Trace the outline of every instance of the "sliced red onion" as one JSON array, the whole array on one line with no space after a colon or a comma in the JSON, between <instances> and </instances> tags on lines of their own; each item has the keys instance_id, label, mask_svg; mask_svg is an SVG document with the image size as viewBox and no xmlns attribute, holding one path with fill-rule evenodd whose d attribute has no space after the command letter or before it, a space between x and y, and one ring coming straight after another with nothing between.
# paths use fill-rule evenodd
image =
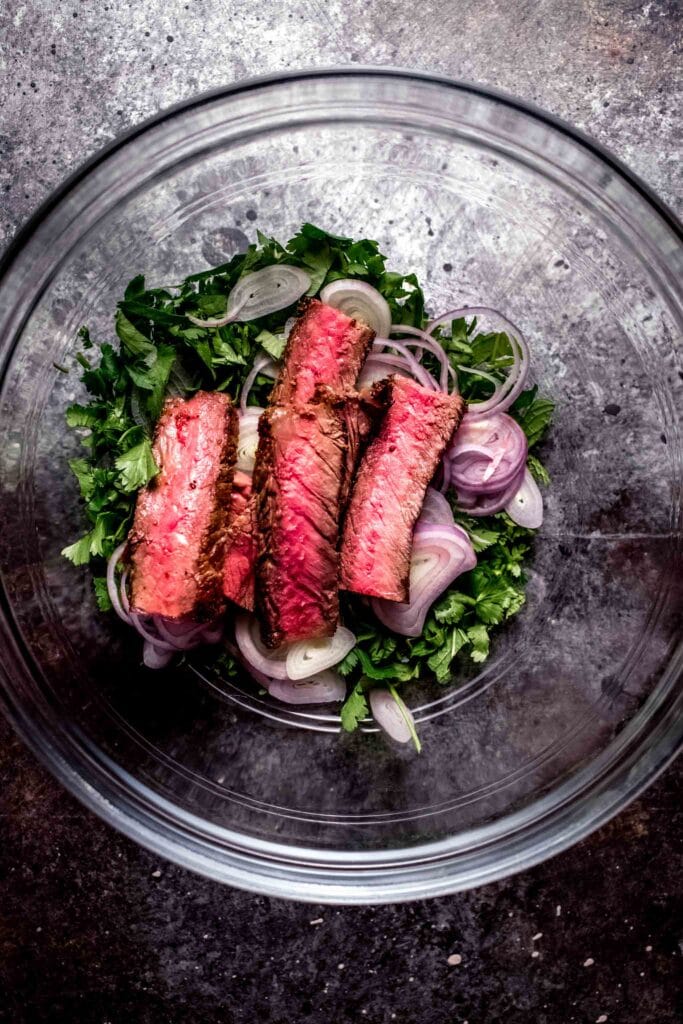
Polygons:
<instances>
[{"instance_id":1,"label":"sliced red onion","mask_svg":"<svg viewBox=\"0 0 683 1024\"><path fill-rule=\"evenodd\" d=\"M122 606L125 612L130 616L131 609L127 591L128 571L127 569L122 572L119 585L119 592Z\"/></svg>"},{"instance_id":2,"label":"sliced red onion","mask_svg":"<svg viewBox=\"0 0 683 1024\"><path fill-rule=\"evenodd\" d=\"M394 354L382 351L386 348L391 348L402 357L406 369L417 381L427 388L433 390L439 390L439 385L429 372L424 368L405 345L393 339L378 337L373 341L372 355L390 356L393 360Z\"/></svg>"},{"instance_id":3,"label":"sliced red onion","mask_svg":"<svg viewBox=\"0 0 683 1024\"><path fill-rule=\"evenodd\" d=\"M467 412L447 454L451 462L451 483L460 492L470 492L478 495L498 493L505 489L516 478L525 462L528 448L526 436L518 423L505 413L496 413L485 418L473 417Z\"/></svg>"},{"instance_id":4,"label":"sliced red onion","mask_svg":"<svg viewBox=\"0 0 683 1024\"><path fill-rule=\"evenodd\" d=\"M395 741L399 743L408 743L416 735L414 721L410 712L401 700L401 706L389 690L376 688L370 691L369 696L370 706L375 722Z\"/></svg>"},{"instance_id":5,"label":"sliced red onion","mask_svg":"<svg viewBox=\"0 0 683 1024\"><path fill-rule=\"evenodd\" d=\"M501 491L484 494L479 494L465 490L456 489L458 506L469 515L479 517L492 515L503 510L519 488L523 477L523 468L513 480L508 487Z\"/></svg>"},{"instance_id":6,"label":"sliced red onion","mask_svg":"<svg viewBox=\"0 0 683 1024\"><path fill-rule=\"evenodd\" d=\"M333 636L300 641L290 645L286 657L286 672L289 680L299 680L306 679L338 664L356 644L356 637L350 630L339 624Z\"/></svg>"},{"instance_id":7,"label":"sliced red onion","mask_svg":"<svg viewBox=\"0 0 683 1024\"><path fill-rule=\"evenodd\" d=\"M284 646L272 650L266 647L261 638L259 621L255 616L247 613L242 613L235 619L235 639L240 652L247 663L247 667L252 666L271 679L287 679L286 662L288 647Z\"/></svg>"},{"instance_id":8,"label":"sliced red onion","mask_svg":"<svg viewBox=\"0 0 683 1024\"><path fill-rule=\"evenodd\" d=\"M471 544L469 535L465 529L455 522L451 505L444 495L433 487L428 486L417 526L422 526L430 524L449 527L456 530L467 544Z\"/></svg>"},{"instance_id":9,"label":"sliced red onion","mask_svg":"<svg viewBox=\"0 0 683 1024\"><path fill-rule=\"evenodd\" d=\"M321 301L340 310L348 316L363 322L372 328L376 334L383 337L388 335L391 324L391 310L386 300L377 289L365 282L354 279L339 279L328 284L320 293Z\"/></svg>"},{"instance_id":10,"label":"sliced red onion","mask_svg":"<svg viewBox=\"0 0 683 1024\"><path fill-rule=\"evenodd\" d=\"M151 616L146 616L141 613L131 612L131 624L138 634L144 639L160 649L171 651L179 650L175 644L161 638L155 628Z\"/></svg>"},{"instance_id":11,"label":"sliced red onion","mask_svg":"<svg viewBox=\"0 0 683 1024\"><path fill-rule=\"evenodd\" d=\"M216 318L203 318L197 317L191 314L187 314L187 319L196 326L203 328L219 328L227 325L237 320L244 304L236 306L231 300L232 292L227 299L226 311L224 315Z\"/></svg>"},{"instance_id":12,"label":"sliced red onion","mask_svg":"<svg viewBox=\"0 0 683 1024\"><path fill-rule=\"evenodd\" d=\"M426 491L421 512L418 522L423 524L452 525L454 522L453 512L449 503L445 496L433 487L428 487Z\"/></svg>"},{"instance_id":13,"label":"sliced red onion","mask_svg":"<svg viewBox=\"0 0 683 1024\"><path fill-rule=\"evenodd\" d=\"M412 377L413 373L402 356L371 352L365 362L357 383L358 388L367 387L376 382L384 379L391 374L396 374L402 376Z\"/></svg>"},{"instance_id":14,"label":"sliced red onion","mask_svg":"<svg viewBox=\"0 0 683 1024\"><path fill-rule=\"evenodd\" d=\"M147 640L146 639L143 648L143 661L146 667L152 669L161 669L167 666L173 658L174 652L158 646Z\"/></svg>"},{"instance_id":15,"label":"sliced red onion","mask_svg":"<svg viewBox=\"0 0 683 1024\"><path fill-rule=\"evenodd\" d=\"M256 452L258 444L258 422L263 411L262 407L250 406L239 413L239 433L237 453L236 469L246 473L252 473L254 468Z\"/></svg>"},{"instance_id":16,"label":"sliced red onion","mask_svg":"<svg viewBox=\"0 0 683 1024\"><path fill-rule=\"evenodd\" d=\"M346 697L346 685L338 674L330 670L326 670L306 679L288 681L284 680L273 680L268 687L270 695L285 703L297 705L326 703L337 701L342 702Z\"/></svg>"},{"instance_id":17,"label":"sliced red onion","mask_svg":"<svg viewBox=\"0 0 683 1024\"><path fill-rule=\"evenodd\" d=\"M430 606L459 575L474 568L477 560L468 537L461 527L418 522L414 530L410 572L409 601L405 603L376 598L371 599L371 606L378 619L392 631L405 636L420 637Z\"/></svg>"},{"instance_id":18,"label":"sliced red onion","mask_svg":"<svg viewBox=\"0 0 683 1024\"><path fill-rule=\"evenodd\" d=\"M538 529L543 523L543 499L537 484L527 467L525 468L522 483L504 507L506 512L514 522L523 527L530 529Z\"/></svg>"},{"instance_id":19,"label":"sliced red onion","mask_svg":"<svg viewBox=\"0 0 683 1024\"><path fill-rule=\"evenodd\" d=\"M418 347L431 353L440 362L440 378L439 383L441 391L448 392L448 380L450 376L457 388L457 375L451 364L445 351L439 342L426 332L411 325L391 324L391 334L400 333L410 335L417 339L407 343L410 347Z\"/></svg>"},{"instance_id":20,"label":"sliced red onion","mask_svg":"<svg viewBox=\"0 0 683 1024\"><path fill-rule=\"evenodd\" d=\"M288 264L279 263L253 272L239 279L228 297L228 308L238 310L237 319L242 322L254 320L290 306L300 298L310 287L311 279L308 273L302 269Z\"/></svg>"},{"instance_id":21,"label":"sliced red onion","mask_svg":"<svg viewBox=\"0 0 683 1024\"><path fill-rule=\"evenodd\" d=\"M131 616L124 607L121 598L120 585L116 580L116 569L123 556L127 543L125 541L114 550L108 561L106 575L107 591L115 612L120 619L131 626Z\"/></svg>"},{"instance_id":22,"label":"sliced red onion","mask_svg":"<svg viewBox=\"0 0 683 1024\"><path fill-rule=\"evenodd\" d=\"M252 387L257 376L261 374L274 378L277 377L277 365L269 356L262 354L256 357L249 373L243 385L240 397L240 410L244 413L247 409L247 401Z\"/></svg>"},{"instance_id":23,"label":"sliced red onion","mask_svg":"<svg viewBox=\"0 0 683 1024\"><path fill-rule=\"evenodd\" d=\"M286 264L279 263L244 276L237 283L230 294L231 303L240 307L240 321L246 321L256 319L292 305L307 291L311 284L310 275L303 269Z\"/></svg>"},{"instance_id":24,"label":"sliced red onion","mask_svg":"<svg viewBox=\"0 0 683 1024\"><path fill-rule=\"evenodd\" d=\"M162 641L169 644L177 650L188 650L204 642L203 635L207 627L205 623L198 623L192 619L171 620L159 615L153 615L152 620L153 625Z\"/></svg>"},{"instance_id":25,"label":"sliced red onion","mask_svg":"<svg viewBox=\"0 0 683 1024\"><path fill-rule=\"evenodd\" d=\"M481 416L489 414L494 411L503 412L511 406L523 389L528 375L530 363L530 355L527 342L519 328L498 311L488 307L462 307L450 311L430 321L426 328L430 334L442 324L463 318L486 317L499 321L510 341L513 357L513 364L504 383L497 386L493 394L486 401L469 404L469 416ZM474 368L467 368L469 372L475 372ZM484 372L480 371L480 375L484 376Z\"/></svg>"}]
</instances>

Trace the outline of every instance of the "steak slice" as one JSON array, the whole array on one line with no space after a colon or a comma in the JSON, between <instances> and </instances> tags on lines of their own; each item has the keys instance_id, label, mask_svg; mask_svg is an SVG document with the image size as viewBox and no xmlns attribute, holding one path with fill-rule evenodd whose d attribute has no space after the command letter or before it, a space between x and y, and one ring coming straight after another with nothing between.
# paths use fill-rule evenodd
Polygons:
<instances>
[{"instance_id":1,"label":"steak slice","mask_svg":"<svg viewBox=\"0 0 683 1024\"><path fill-rule=\"evenodd\" d=\"M262 415L259 424L259 442L253 479L256 507L258 557L256 565L256 610L260 617L264 642L270 647L300 640L334 634L339 615L338 588L339 503L346 450L346 441L342 416L335 402L322 400L295 408L291 405L271 407Z\"/></svg>"},{"instance_id":2,"label":"steak slice","mask_svg":"<svg viewBox=\"0 0 683 1024\"><path fill-rule=\"evenodd\" d=\"M375 334L370 327L315 299L302 301L299 307L299 315L290 333L283 357L283 366L271 396L271 404L304 404L313 400L316 385L324 384L339 392L355 384Z\"/></svg>"},{"instance_id":3,"label":"steak slice","mask_svg":"<svg viewBox=\"0 0 683 1024\"><path fill-rule=\"evenodd\" d=\"M395 376L390 379L389 405L377 435L369 444L356 475L346 516L341 549L341 587L356 593L404 602L409 598L409 575L413 528L422 508L425 492L445 448L464 415L465 405L461 397L428 390L409 378Z\"/></svg>"},{"instance_id":4,"label":"steak slice","mask_svg":"<svg viewBox=\"0 0 683 1024\"><path fill-rule=\"evenodd\" d=\"M344 463L344 469L340 499L342 511L347 507L357 466L369 441L378 429L387 406L390 389L388 380L381 380L359 392L348 390L342 397L341 409L347 441L347 448Z\"/></svg>"},{"instance_id":5,"label":"steak slice","mask_svg":"<svg viewBox=\"0 0 683 1024\"><path fill-rule=\"evenodd\" d=\"M199 391L191 399L172 398L166 401L155 431L153 453L160 472L138 495L133 525L129 538L132 586L131 604L134 611L177 619L190 616L206 621L218 614L223 606L222 577L225 534L229 519L238 430L237 414L229 398L220 392L208 393Z\"/></svg>"},{"instance_id":6,"label":"steak slice","mask_svg":"<svg viewBox=\"0 0 683 1024\"><path fill-rule=\"evenodd\" d=\"M233 485L231 519L226 538L223 580L223 595L244 609L254 611L254 578L256 556L255 515L255 500L252 490L250 477L238 471L235 476Z\"/></svg>"}]
</instances>

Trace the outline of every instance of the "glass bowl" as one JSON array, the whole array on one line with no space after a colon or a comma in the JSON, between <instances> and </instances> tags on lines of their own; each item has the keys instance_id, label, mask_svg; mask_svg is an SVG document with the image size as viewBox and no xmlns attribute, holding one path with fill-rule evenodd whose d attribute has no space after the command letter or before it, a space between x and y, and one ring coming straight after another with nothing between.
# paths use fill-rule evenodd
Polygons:
<instances>
[{"instance_id":1,"label":"glass bowl","mask_svg":"<svg viewBox=\"0 0 683 1024\"><path fill-rule=\"evenodd\" d=\"M5 259L0 287L0 429L2 702L23 738L72 792L111 824L171 860L230 884L277 896L342 903L397 901L455 891L508 875L562 850L617 812L663 769L681 741L680 551L683 378L674 351L681 322L681 231L673 216L611 156L562 123L507 97L445 80L380 69L353 69L250 81L175 108L117 141L62 187L24 230ZM368 724L361 734L339 735L339 719L325 707L297 711L261 697L245 680L221 681L201 661L156 674L141 668L139 641L95 607L88 575L60 558L60 549L83 530L75 483L65 466L79 442L64 426L64 409L81 394L73 355L78 327L87 322L98 340L111 338L114 307L128 279L141 271L154 284L170 283L243 249L259 229L286 239L306 220L337 233L377 239L395 268L419 274L432 310L479 303L499 308L523 326L532 347L534 378L558 403L555 424L544 454L553 480L532 566L527 608L496 637L492 657L481 669L465 660L448 686L417 684L406 692L419 726L424 753L392 748Z\"/></svg>"}]
</instances>

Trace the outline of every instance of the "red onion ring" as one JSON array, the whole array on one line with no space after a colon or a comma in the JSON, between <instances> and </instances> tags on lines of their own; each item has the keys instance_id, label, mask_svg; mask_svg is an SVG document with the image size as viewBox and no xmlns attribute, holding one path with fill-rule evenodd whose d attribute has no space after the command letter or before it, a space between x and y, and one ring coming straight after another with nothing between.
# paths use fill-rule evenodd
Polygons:
<instances>
[{"instance_id":1,"label":"red onion ring","mask_svg":"<svg viewBox=\"0 0 683 1024\"><path fill-rule=\"evenodd\" d=\"M165 667L169 664L173 657L173 652L165 650L149 641L145 641L143 648L143 662L147 668L158 670Z\"/></svg>"},{"instance_id":2,"label":"red onion ring","mask_svg":"<svg viewBox=\"0 0 683 1024\"><path fill-rule=\"evenodd\" d=\"M504 383L498 386L491 397L483 402L469 403L469 416L481 416L496 412L503 412L511 406L523 389L529 372L530 360L529 347L523 334L515 324L497 310L487 307L463 307L452 310L430 321L427 326L427 331L430 335L440 325L457 319L477 317L492 317L500 321L510 341L513 353L513 365ZM473 368L468 368L469 372L474 372Z\"/></svg>"},{"instance_id":3,"label":"red onion ring","mask_svg":"<svg viewBox=\"0 0 683 1024\"><path fill-rule=\"evenodd\" d=\"M365 362L357 383L358 388L365 387L385 378L391 373L412 377L413 375L402 356L371 352Z\"/></svg>"},{"instance_id":4,"label":"red onion ring","mask_svg":"<svg viewBox=\"0 0 683 1024\"><path fill-rule=\"evenodd\" d=\"M480 517L492 515L504 509L518 490L523 478L524 470L523 467L505 490L484 494L477 494L466 491L456 490L458 506L470 516Z\"/></svg>"},{"instance_id":5,"label":"red onion ring","mask_svg":"<svg viewBox=\"0 0 683 1024\"><path fill-rule=\"evenodd\" d=\"M235 620L235 639L242 658L248 669L254 668L268 678L284 680L288 679L286 668L287 646L273 650L266 648L261 639L259 622L256 617L248 613L240 613Z\"/></svg>"},{"instance_id":6,"label":"red onion ring","mask_svg":"<svg viewBox=\"0 0 683 1024\"><path fill-rule=\"evenodd\" d=\"M252 368L244 382L240 397L240 409L243 414L247 409L247 400L255 380L259 373L261 373L274 379L277 375L277 368L275 363L268 355L260 354L254 361Z\"/></svg>"},{"instance_id":7,"label":"red onion ring","mask_svg":"<svg viewBox=\"0 0 683 1024\"><path fill-rule=\"evenodd\" d=\"M429 608L450 584L460 575L474 568L477 560L469 539L459 527L417 522L413 538L410 579L410 600L405 603L389 601L377 598L371 599L371 606L378 619L392 631L405 636L417 637L421 635Z\"/></svg>"},{"instance_id":8,"label":"red onion ring","mask_svg":"<svg viewBox=\"0 0 683 1024\"><path fill-rule=\"evenodd\" d=\"M392 324L390 334L401 333L411 335L417 339L405 344L407 345L420 348L431 353L440 362L440 378L439 382L441 390L448 393L448 377L451 376L457 389L457 374L452 366L442 345L428 333L411 325Z\"/></svg>"},{"instance_id":9,"label":"red onion ring","mask_svg":"<svg viewBox=\"0 0 683 1024\"><path fill-rule=\"evenodd\" d=\"M520 485L505 506L505 510L512 520L520 526L530 529L539 529L543 522L543 499L537 484L529 470L525 469Z\"/></svg>"},{"instance_id":10,"label":"red onion ring","mask_svg":"<svg viewBox=\"0 0 683 1024\"><path fill-rule=\"evenodd\" d=\"M467 412L447 454L451 462L451 484L459 492L469 492L477 495L501 492L517 477L526 460L528 446L526 436L517 422L505 413L497 412L485 418L473 418Z\"/></svg>"},{"instance_id":11,"label":"red onion ring","mask_svg":"<svg viewBox=\"0 0 683 1024\"><path fill-rule=\"evenodd\" d=\"M385 348L392 348L404 358L407 368L415 379L424 386L432 390L440 390L439 385L429 372L422 366L408 348L402 343L393 339L383 338L375 338L372 346L373 354L382 355L390 355L381 351Z\"/></svg>"},{"instance_id":12,"label":"red onion ring","mask_svg":"<svg viewBox=\"0 0 683 1024\"><path fill-rule=\"evenodd\" d=\"M124 541L113 552L108 561L106 573L106 579L107 591L114 610L118 617L127 624L131 625L131 617L129 613L129 609L124 607L121 597L120 585L116 580L116 569L122 558L128 542Z\"/></svg>"},{"instance_id":13,"label":"red onion ring","mask_svg":"<svg viewBox=\"0 0 683 1024\"><path fill-rule=\"evenodd\" d=\"M451 526L454 522L453 512L449 503L445 496L433 487L428 487L426 491L421 512L418 522L424 524L446 525Z\"/></svg>"}]
</instances>

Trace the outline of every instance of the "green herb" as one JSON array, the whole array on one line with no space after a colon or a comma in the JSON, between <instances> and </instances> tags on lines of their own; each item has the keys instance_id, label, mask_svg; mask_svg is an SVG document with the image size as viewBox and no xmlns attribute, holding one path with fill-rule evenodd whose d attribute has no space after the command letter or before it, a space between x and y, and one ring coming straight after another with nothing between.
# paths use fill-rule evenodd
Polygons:
<instances>
[{"instance_id":1,"label":"green herb","mask_svg":"<svg viewBox=\"0 0 683 1024\"><path fill-rule=\"evenodd\" d=\"M343 729L348 732L354 731L357 727L369 714L369 710L364 690L365 685L363 680L359 680L352 690L342 706L341 713L341 721Z\"/></svg>"}]
</instances>

